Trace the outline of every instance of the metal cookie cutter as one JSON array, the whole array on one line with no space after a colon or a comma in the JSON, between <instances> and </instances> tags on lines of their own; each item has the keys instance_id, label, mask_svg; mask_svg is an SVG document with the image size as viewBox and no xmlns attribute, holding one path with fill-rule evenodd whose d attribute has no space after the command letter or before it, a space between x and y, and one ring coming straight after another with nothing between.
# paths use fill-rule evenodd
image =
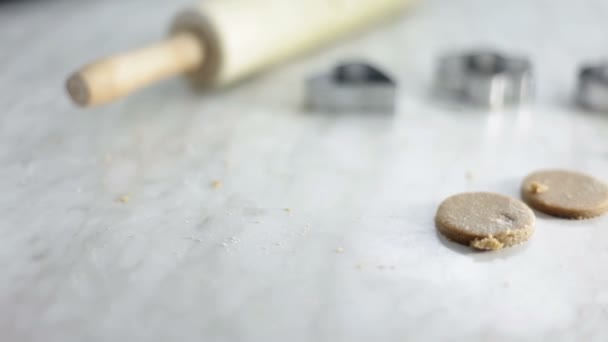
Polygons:
<instances>
[{"instance_id":1,"label":"metal cookie cutter","mask_svg":"<svg viewBox=\"0 0 608 342\"><path fill-rule=\"evenodd\" d=\"M526 58L511 56L493 51L482 50L463 53L449 54L440 58L436 76L436 87L440 94L450 98L469 103L475 106L497 109L525 104L532 98L533 86L532 64Z\"/></svg>"},{"instance_id":2,"label":"metal cookie cutter","mask_svg":"<svg viewBox=\"0 0 608 342\"><path fill-rule=\"evenodd\" d=\"M586 65L585 65L580 68L578 79L577 100L580 106L593 111L608 112L608 62Z\"/></svg>"},{"instance_id":3,"label":"metal cookie cutter","mask_svg":"<svg viewBox=\"0 0 608 342\"><path fill-rule=\"evenodd\" d=\"M311 77L307 82L307 104L310 109L315 110L338 112L352 111L357 112L393 112L395 108L396 84L389 76L369 64L358 62L341 64L334 68L331 73Z\"/></svg>"}]
</instances>

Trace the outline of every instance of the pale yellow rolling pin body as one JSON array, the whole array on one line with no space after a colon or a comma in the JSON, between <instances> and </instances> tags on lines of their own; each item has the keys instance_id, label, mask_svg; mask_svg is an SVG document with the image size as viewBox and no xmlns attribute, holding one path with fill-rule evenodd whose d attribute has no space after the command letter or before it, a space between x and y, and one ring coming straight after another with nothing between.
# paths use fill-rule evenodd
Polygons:
<instances>
[{"instance_id":1,"label":"pale yellow rolling pin body","mask_svg":"<svg viewBox=\"0 0 608 342\"><path fill-rule=\"evenodd\" d=\"M67 82L68 91L75 102L83 106L88 106L106 103L160 80L179 74L189 74L196 80L208 85L219 86L228 84L295 56L400 13L415 0L206 0L196 7L177 16L172 27L170 38L163 42L141 49L109 57L88 65L72 75Z\"/></svg>"}]
</instances>

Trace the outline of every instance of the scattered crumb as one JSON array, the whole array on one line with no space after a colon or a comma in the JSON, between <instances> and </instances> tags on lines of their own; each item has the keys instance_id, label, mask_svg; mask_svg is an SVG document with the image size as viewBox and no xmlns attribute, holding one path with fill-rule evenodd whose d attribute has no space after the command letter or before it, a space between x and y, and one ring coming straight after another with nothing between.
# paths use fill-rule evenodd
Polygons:
<instances>
[{"instance_id":1,"label":"scattered crumb","mask_svg":"<svg viewBox=\"0 0 608 342\"><path fill-rule=\"evenodd\" d=\"M355 267L360 270L362 270L364 266L364 264L362 263L358 263Z\"/></svg>"},{"instance_id":2,"label":"scattered crumb","mask_svg":"<svg viewBox=\"0 0 608 342\"><path fill-rule=\"evenodd\" d=\"M240 243L240 239L233 236L234 237L224 238L221 244L225 247L228 248L228 247L238 245L236 244Z\"/></svg>"},{"instance_id":3,"label":"scattered crumb","mask_svg":"<svg viewBox=\"0 0 608 342\"><path fill-rule=\"evenodd\" d=\"M385 266L383 265L379 265L376 267L380 270L384 270L385 268Z\"/></svg>"},{"instance_id":4,"label":"scattered crumb","mask_svg":"<svg viewBox=\"0 0 608 342\"><path fill-rule=\"evenodd\" d=\"M390 266L389 267L390 270L394 270L397 268L393 265L392 265Z\"/></svg>"},{"instance_id":5,"label":"scattered crumb","mask_svg":"<svg viewBox=\"0 0 608 342\"><path fill-rule=\"evenodd\" d=\"M128 203L130 200L130 196L127 194L121 196L116 200L119 202L124 203Z\"/></svg>"},{"instance_id":6,"label":"scattered crumb","mask_svg":"<svg viewBox=\"0 0 608 342\"><path fill-rule=\"evenodd\" d=\"M211 187L214 189L218 189L222 187L223 186L223 182L219 180L213 180L211 183Z\"/></svg>"},{"instance_id":7,"label":"scattered crumb","mask_svg":"<svg viewBox=\"0 0 608 342\"><path fill-rule=\"evenodd\" d=\"M187 236L183 237L183 239L199 242L202 242L202 239L193 237L191 236Z\"/></svg>"},{"instance_id":8,"label":"scattered crumb","mask_svg":"<svg viewBox=\"0 0 608 342\"><path fill-rule=\"evenodd\" d=\"M340 247L336 248L334 251L337 253L342 253L344 252L344 248Z\"/></svg>"},{"instance_id":9,"label":"scattered crumb","mask_svg":"<svg viewBox=\"0 0 608 342\"><path fill-rule=\"evenodd\" d=\"M490 236L483 238L479 239L475 239L470 242L470 246L477 249L484 250L496 250L500 249L504 247L503 243L502 243L492 236L490 234Z\"/></svg>"},{"instance_id":10,"label":"scattered crumb","mask_svg":"<svg viewBox=\"0 0 608 342\"><path fill-rule=\"evenodd\" d=\"M112 154L108 153L106 153L103 158L104 163L109 164L113 161L113 157Z\"/></svg>"},{"instance_id":11,"label":"scattered crumb","mask_svg":"<svg viewBox=\"0 0 608 342\"><path fill-rule=\"evenodd\" d=\"M469 170L465 172L465 178L468 180L473 180L474 176L473 172Z\"/></svg>"},{"instance_id":12,"label":"scattered crumb","mask_svg":"<svg viewBox=\"0 0 608 342\"><path fill-rule=\"evenodd\" d=\"M532 182L530 185L530 190L532 194L537 194L545 192L550 188L546 185L538 182Z\"/></svg>"},{"instance_id":13,"label":"scattered crumb","mask_svg":"<svg viewBox=\"0 0 608 342\"><path fill-rule=\"evenodd\" d=\"M283 210L288 213L292 213L294 211L290 208L284 208Z\"/></svg>"}]
</instances>

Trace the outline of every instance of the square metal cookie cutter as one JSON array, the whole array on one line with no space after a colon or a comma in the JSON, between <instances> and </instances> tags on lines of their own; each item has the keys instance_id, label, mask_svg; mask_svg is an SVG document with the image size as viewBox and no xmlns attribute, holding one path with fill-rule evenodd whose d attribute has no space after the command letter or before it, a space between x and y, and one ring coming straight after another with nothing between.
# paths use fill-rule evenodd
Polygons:
<instances>
[{"instance_id":1,"label":"square metal cookie cutter","mask_svg":"<svg viewBox=\"0 0 608 342\"><path fill-rule=\"evenodd\" d=\"M367 63L359 62L348 62L337 65L330 73L313 76L307 80L307 89L306 104L309 109L316 111L343 112L394 112L396 105L396 82L385 73Z\"/></svg>"},{"instance_id":2,"label":"square metal cookie cutter","mask_svg":"<svg viewBox=\"0 0 608 342\"><path fill-rule=\"evenodd\" d=\"M593 111L608 113L608 61L604 62L584 65L580 68L578 77L577 100L578 104L585 109Z\"/></svg>"},{"instance_id":3,"label":"square metal cookie cutter","mask_svg":"<svg viewBox=\"0 0 608 342\"><path fill-rule=\"evenodd\" d=\"M492 109L499 109L523 105L532 99L534 82L531 62L526 58L509 55L491 50L473 50L471 51L446 54L439 59L435 77L435 89L439 95L449 99L467 103L477 107Z\"/></svg>"}]
</instances>

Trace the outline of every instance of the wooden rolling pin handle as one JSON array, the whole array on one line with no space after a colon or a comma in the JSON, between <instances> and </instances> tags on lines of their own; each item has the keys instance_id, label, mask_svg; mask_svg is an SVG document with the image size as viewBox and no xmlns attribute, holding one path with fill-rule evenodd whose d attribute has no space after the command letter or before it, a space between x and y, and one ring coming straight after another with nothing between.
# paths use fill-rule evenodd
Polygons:
<instances>
[{"instance_id":1,"label":"wooden rolling pin handle","mask_svg":"<svg viewBox=\"0 0 608 342\"><path fill-rule=\"evenodd\" d=\"M189 33L180 33L164 41L148 47L103 59L86 66L69 77L66 84L68 92L75 103L82 106L91 106L106 103L129 94L134 91L169 77L197 70L204 63L205 55L204 45L197 36Z\"/></svg>"}]
</instances>

